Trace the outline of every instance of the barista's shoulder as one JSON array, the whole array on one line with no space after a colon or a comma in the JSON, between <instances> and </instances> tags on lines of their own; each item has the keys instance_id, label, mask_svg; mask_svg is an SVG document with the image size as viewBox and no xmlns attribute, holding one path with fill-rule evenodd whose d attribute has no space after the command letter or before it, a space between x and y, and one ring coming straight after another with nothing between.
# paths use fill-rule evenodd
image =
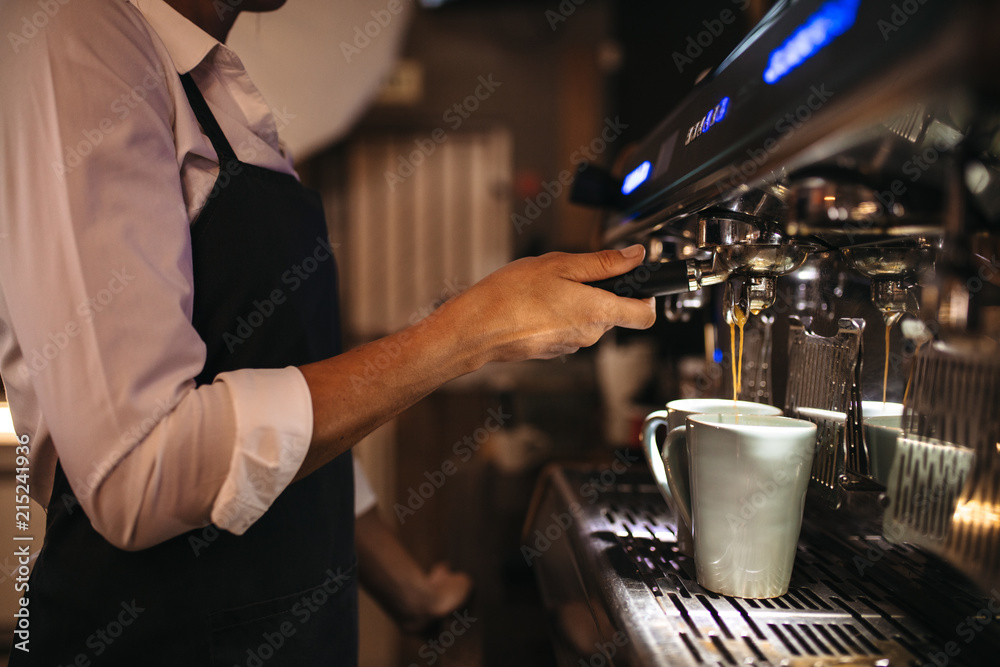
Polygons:
<instances>
[{"instance_id":1,"label":"barista's shoulder","mask_svg":"<svg viewBox=\"0 0 1000 667\"><path fill-rule=\"evenodd\" d=\"M111 46L128 43L143 50L152 49L153 39L149 25L137 7L127 0L1 0L0 5L0 35L4 35L15 55L26 53L36 55L44 51L54 55L74 56L73 48Z\"/></svg>"},{"instance_id":2,"label":"barista's shoulder","mask_svg":"<svg viewBox=\"0 0 1000 667\"><path fill-rule=\"evenodd\" d=\"M83 36L87 34L94 42L111 37L120 36L142 47L152 44L151 28L136 5L128 0L46 0L59 5L62 9L53 17L52 28L58 33L71 33Z\"/></svg>"},{"instance_id":3,"label":"barista's shoulder","mask_svg":"<svg viewBox=\"0 0 1000 667\"><path fill-rule=\"evenodd\" d=\"M0 36L5 36L13 53L12 57L0 58L4 62L0 69L8 73L20 70L17 78L27 83L43 80L56 70L83 72L106 69L114 74L110 76L128 82L137 76L141 79L152 65L158 73L164 69L169 58L152 28L138 8L126 0L0 0ZM73 86L73 82L62 77L61 84ZM81 77L81 84L88 77Z\"/></svg>"}]
</instances>

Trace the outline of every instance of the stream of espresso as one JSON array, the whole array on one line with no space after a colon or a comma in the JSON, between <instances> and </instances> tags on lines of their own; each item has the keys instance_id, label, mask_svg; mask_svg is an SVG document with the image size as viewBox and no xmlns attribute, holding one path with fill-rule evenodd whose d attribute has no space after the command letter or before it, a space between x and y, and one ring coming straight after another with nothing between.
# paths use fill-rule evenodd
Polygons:
<instances>
[{"instance_id":1,"label":"stream of espresso","mask_svg":"<svg viewBox=\"0 0 1000 667\"><path fill-rule=\"evenodd\" d=\"M749 316L738 305L734 305L730 322L731 363L732 367L733 389L733 398L734 402L738 399L742 386L742 365L744 334L744 328ZM738 353L737 355L736 332L737 326L739 329L739 338Z\"/></svg>"},{"instance_id":2,"label":"stream of espresso","mask_svg":"<svg viewBox=\"0 0 1000 667\"><path fill-rule=\"evenodd\" d=\"M730 330L731 358L731 365L733 384L733 397L734 403L738 398L738 393L739 389L736 356L736 325L734 319L731 319L729 324Z\"/></svg>"},{"instance_id":3,"label":"stream of espresso","mask_svg":"<svg viewBox=\"0 0 1000 667\"><path fill-rule=\"evenodd\" d=\"M904 393L903 400L904 405L906 404L910 390L916 365L916 361L926 341L918 344L914 352L913 359L910 366L910 370L907 381Z\"/></svg>"},{"instance_id":4,"label":"stream of espresso","mask_svg":"<svg viewBox=\"0 0 1000 667\"><path fill-rule=\"evenodd\" d=\"M734 319L739 329L739 339L738 370L738 380L737 384L741 393L742 387L742 362L744 343L744 328L748 318L748 314L743 311L737 305L734 309Z\"/></svg>"}]
</instances>

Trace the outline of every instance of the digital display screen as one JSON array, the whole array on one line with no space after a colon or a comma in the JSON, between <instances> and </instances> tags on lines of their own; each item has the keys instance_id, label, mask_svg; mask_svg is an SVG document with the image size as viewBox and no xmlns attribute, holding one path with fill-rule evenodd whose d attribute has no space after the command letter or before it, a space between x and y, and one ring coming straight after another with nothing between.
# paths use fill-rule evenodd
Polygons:
<instances>
[{"instance_id":1,"label":"digital display screen","mask_svg":"<svg viewBox=\"0 0 1000 667\"><path fill-rule=\"evenodd\" d=\"M651 162L647 160L634 169L625 177L621 189L622 195L627 195L634 191L640 185L648 179L652 167Z\"/></svg>"},{"instance_id":2,"label":"digital display screen","mask_svg":"<svg viewBox=\"0 0 1000 667\"><path fill-rule=\"evenodd\" d=\"M778 47L771 52L763 76L764 81L769 84L776 83L816 54L822 49L853 26L860 6L860 0L828 0L800 26Z\"/></svg>"}]
</instances>

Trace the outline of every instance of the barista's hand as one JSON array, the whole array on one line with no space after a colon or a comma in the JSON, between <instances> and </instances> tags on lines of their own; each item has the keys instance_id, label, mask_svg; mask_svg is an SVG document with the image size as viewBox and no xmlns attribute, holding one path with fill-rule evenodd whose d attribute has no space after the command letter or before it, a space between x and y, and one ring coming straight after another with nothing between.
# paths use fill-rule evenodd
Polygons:
<instances>
[{"instance_id":1,"label":"barista's hand","mask_svg":"<svg viewBox=\"0 0 1000 667\"><path fill-rule=\"evenodd\" d=\"M442 316L457 318L483 362L549 358L572 352L595 343L606 331L615 326L638 329L649 328L655 321L654 299L621 298L606 291L580 284L620 275L638 266L644 257L642 245L622 249L583 254L552 253L515 261L496 271L444 306Z\"/></svg>"}]
</instances>

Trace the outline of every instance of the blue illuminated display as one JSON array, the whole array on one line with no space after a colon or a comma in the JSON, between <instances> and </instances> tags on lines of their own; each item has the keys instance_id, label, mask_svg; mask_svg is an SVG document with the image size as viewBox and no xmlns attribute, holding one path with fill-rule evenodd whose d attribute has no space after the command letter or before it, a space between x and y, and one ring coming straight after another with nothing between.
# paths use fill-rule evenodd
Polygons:
<instances>
[{"instance_id":1,"label":"blue illuminated display","mask_svg":"<svg viewBox=\"0 0 1000 667\"><path fill-rule=\"evenodd\" d=\"M771 52L763 78L766 83L773 85L817 53L824 47L851 28L855 21L861 0L830 0L822 5L789 37L777 48Z\"/></svg>"},{"instance_id":2,"label":"blue illuminated display","mask_svg":"<svg viewBox=\"0 0 1000 667\"><path fill-rule=\"evenodd\" d=\"M723 359L723 350L716 348L713 355L713 359L715 363L722 363Z\"/></svg>"},{"instance_id":3,"label":"blue illuminated display","mask_svg":"<svg viewBox=\"0 0 1000 667\"><path fill-rule=\"evenodd\" d=\"M720 101L716 106L711 109L692 126L689 129L685 141L685 146L706 132L711 127L724 119L728 111L730 100L728 96Z\"/></svg>"},{"instance_id":4,"label":"blue illuminated display","mask_svg":"<svg viewBox=\"0 0 1000 667\"><path fill-rule=\"evenodd\" d=\"M623 195L627 195L634 191L636 188L648 179L652 166L650 161L645 161L634 169L625 177L621 190Z\"/></svg>"},{"instance_id":5,"label":"blue illuminated display","mask_svg":"<svg viewBox=\"0 0 1000 667\"><path fill-rule=\"evenodd\" d=\"M729 97L725 97L719 104L716 108L716 112L713 121L712 119L712 124L719 122L724 119L728 110Z\"/></svg>"}]
</instances>

